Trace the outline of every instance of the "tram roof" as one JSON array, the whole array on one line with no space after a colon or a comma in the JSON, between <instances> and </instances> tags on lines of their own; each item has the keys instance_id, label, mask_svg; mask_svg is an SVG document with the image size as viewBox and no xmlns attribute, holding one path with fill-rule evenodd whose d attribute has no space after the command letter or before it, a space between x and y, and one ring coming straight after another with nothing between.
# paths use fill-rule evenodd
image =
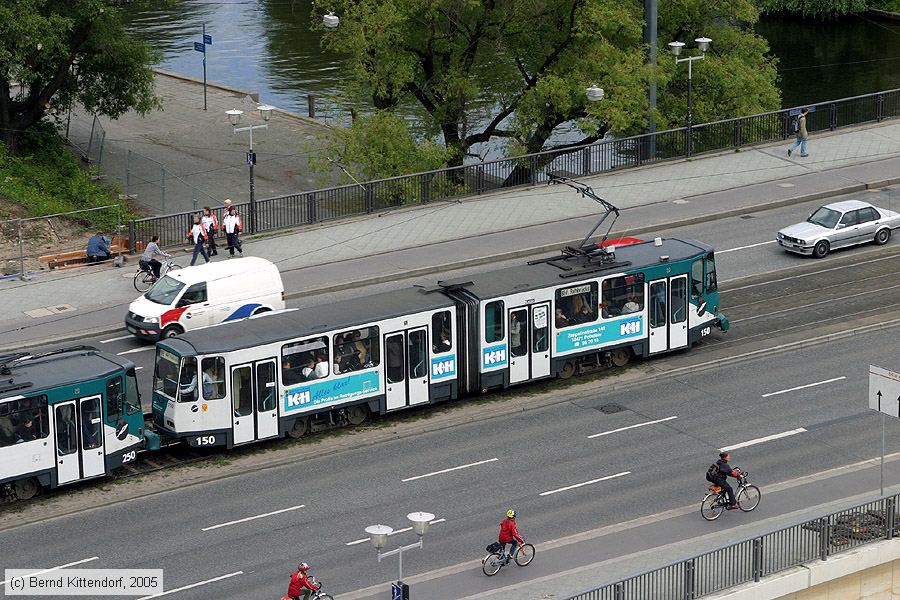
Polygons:
<instances>
[{"instance_id":1,"label":"tram roof","mask_svg":"<svg viewBox=\"0 0 900 600\"><path fill-rule=\"evenodd\" d=\"M91 379L106 377L133 366L130 361L87 347L71 350L64 350L21 360L10 364L10 375L0 374L0 399L68 385L74 385Z\"/></svg>"},{"instance_id":2,"label":"tram roof","mask_svg":"<svg viewBox=\"0 0 900 600\"><path fill-rule=\"evenodd\" d=\"M688 259L713 250L711 246L698 241L667 238L662 240L662 246L655 246L653 240L615 248L616 262L608 270L597 270L599 263L589 261L586 257L575 256L556 263L564 262L571 270L565 272L556 266L545 262L515 266L443 282L442 285L465 284L465 289L479 299L488 299L514 293L549 287L622 272L632 272L638 269L664 264L659 257L668 256L667 264Z\"/></svg>"},{"instance_id":3,"label":"tram roof","mask_svg":"<svg viewBox=\"0 0 900 600\"><path fill-rule=\"evenodd\" d=\"M180 352L186 343L197 354L225 352L272 343L337 329L351 328L382 320L429 310L452 307L455 303L442 293L427 293L421 289L411 287L388 292L358 297L331 303L278 312L190 331L174 339L166 340L166 344Z\"/></svg>"}]
</instances>

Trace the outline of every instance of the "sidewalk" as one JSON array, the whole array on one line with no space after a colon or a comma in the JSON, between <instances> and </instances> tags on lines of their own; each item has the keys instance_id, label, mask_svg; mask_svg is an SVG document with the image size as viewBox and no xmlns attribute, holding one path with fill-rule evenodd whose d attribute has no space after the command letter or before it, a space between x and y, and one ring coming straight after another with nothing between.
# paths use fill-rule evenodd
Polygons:
<instances>
[{"instance_id":1,"label":"sidewalk","mask_svg":"<svg viewBox=\"0 0 900 600\"><path fill-rule=\"evenodd\" d=\"M600 206L563 185L502 191L458 202L442 202L296 230L277 236L262 237L244 242L245 253L270 259L281 268L289 297L433 273L552 250L580 239L596 221ZM622 210L614 234L646 234L679 225L889 185L900 181L900 123L895 122L813 138L810 158L787 158L784 144L607 174L583 180ZM0 280L0 298L8 309L0 315L0 350L68 340L94 333L120 331L126 305L137 296L130 281L137 263L133 258L123 270L108 266L39 273L29 283L14 279ZM189 261L183 253L177 261L184 266Z\"/></svg>"}]
</instances>

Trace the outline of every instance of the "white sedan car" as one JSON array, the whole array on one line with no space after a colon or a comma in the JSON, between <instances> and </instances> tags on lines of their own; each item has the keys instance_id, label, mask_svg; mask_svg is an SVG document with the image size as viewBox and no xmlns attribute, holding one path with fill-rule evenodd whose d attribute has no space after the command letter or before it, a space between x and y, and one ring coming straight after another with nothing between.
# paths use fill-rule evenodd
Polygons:
<instances>
[{"instance_id":1,"label":"white sedan car","mask_svg":"<svg viewBox=\"0 0 900 600\"><path fill-rule=\"evenodd\" d=\"M813 212L805 222L796 224L783 229L778 232L776 239L780 246L789 251L818 258L824 257L833 249L871 242L880 245L887 243L891 235L891 230L900 227L900 213L879 208L865 202L854 200L848 200L825 205Z\"/></svg>"}]
</instances>

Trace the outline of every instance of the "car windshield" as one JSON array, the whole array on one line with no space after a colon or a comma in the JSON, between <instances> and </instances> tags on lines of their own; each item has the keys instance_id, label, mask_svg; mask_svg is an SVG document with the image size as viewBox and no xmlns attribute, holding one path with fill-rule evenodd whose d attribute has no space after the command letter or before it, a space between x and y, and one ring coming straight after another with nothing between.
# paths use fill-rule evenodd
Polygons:
<instances>
[{"instance_id":1,"label":"car windshield","mask_svg":"<svg viewBox=\"0 0 900 600\"><path fill-rule=\"evenodd\" d=\"M841 213L825 207L821 207L810 216L807 220L808 222L819 225L828 229L833 229L840 218Z\"/></svg>"},{"instance_id":2,"label":"car windshield","mask_svg":"<svg viewBox=\"0 0 900 600\"><path fill-rule=\"evenodd\" d=\"M184 287L183 283L169 276L166 276L161 279L149 290L145 293L144 297L153 302L165 305L170 305Z\"/></svg>"}]
</instances>

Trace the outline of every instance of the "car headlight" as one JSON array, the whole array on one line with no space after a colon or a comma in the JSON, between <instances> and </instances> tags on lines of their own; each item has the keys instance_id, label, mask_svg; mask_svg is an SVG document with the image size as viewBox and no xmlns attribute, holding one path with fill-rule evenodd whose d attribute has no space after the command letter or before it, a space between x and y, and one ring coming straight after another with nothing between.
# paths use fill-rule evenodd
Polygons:
<instances>
[{"instance_id":1,"label":"car headlight","mask_svg":"<svg viewBox=\"0 0 900 600\"><path fill-rule=\"evenodd\" d=\"M799 244L804 246L807 245L807 241L801 239L797 241Z\"/></svg>"},{"instance_id":2,"label":"car headlight","mask_svg":"<svg viewBox=\"0 0 900 600\"><path fill-rule=\"evenodd\" d=\"M144 323L152 324L156 324L160 322L158 317L144 317L143 320Z\"/></svg>"},{"instance_id":3,"label":"car headlight","mask_svg":"<svg viewBox=\"0 0 900 600\"><path fill-rule=\"evenodd\" d=\"M777 235L778 239L784 239L786 237L783 233L779 232Z\"/></svg>"}]
</instances>

